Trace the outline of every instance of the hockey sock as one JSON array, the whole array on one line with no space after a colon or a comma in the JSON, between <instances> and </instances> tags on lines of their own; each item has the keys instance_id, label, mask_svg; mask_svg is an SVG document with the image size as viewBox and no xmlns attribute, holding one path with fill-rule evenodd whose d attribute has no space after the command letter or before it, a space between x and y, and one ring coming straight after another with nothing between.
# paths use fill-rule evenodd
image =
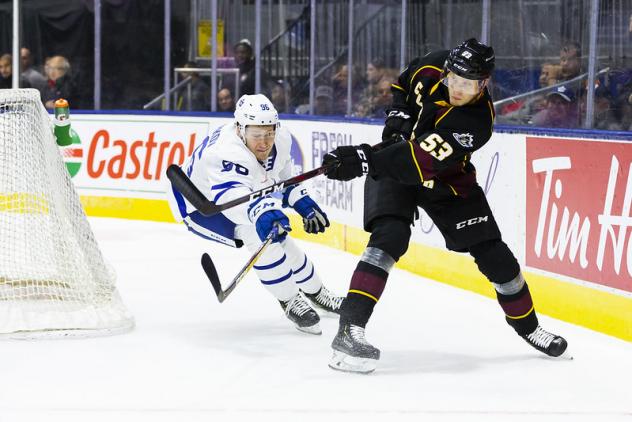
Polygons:
<instances>
[{"instance_id":1,"label":"hockey sock","mask_svg":"<svg viewBox=\"0 0 632 422\"><path fill-rule=\"evenodd\" d=\"M293 272L292 279L303 292L310 294L315 294L319 292L322 286L320 278L315 270L315 266L312 262L306 255L295 243L291 238L286 238L282 245L287 257L287 261Z\"/></svg>"},{"instance_id":2,"label":"hockey sock","mask_svg":"<svg viewBox=\"0 0 632 422\"><path fill-rule=\"evenodd\" d=\"M497 299L505 314L507 323L521 336L526 335L534 331L538 325L538 320L527 284L525 282L521 288L516 294L502 294L497 289Z\"/></svg>"},{"instance_id":3,"label":"hockey sock","mask_svg":"<svg viewBox=\"0 0 632 422\"><path fill-rule=\"evenodd\" d=\"M340 324L343 325L348 323L360 326L365 327L373 311L375 305L379 299L385 287L388 276L388 272L381 268L360 260L352 277L348 294L341 308Z\"/></svg>"}]
</instances>

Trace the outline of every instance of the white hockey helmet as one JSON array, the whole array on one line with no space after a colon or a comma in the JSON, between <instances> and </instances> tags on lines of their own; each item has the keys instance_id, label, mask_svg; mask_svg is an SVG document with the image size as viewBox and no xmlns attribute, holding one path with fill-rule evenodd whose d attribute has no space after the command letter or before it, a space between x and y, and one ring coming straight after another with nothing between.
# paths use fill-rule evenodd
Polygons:
<instances>
[{"instance_id":1,"label":"white hockey helmet","mask_svg":"<svg viewBox=\"0 0 632 422\"><path fill-rule=\"evenodd\" d=\"M239 132L244 139L245 135L245 128L249 125L273 125L277 127L279 122L278 118L278 114L274 106L266 96L261 94L254 95L244 95L238 100L234 114Z\"/></svg>"}]
</instances>

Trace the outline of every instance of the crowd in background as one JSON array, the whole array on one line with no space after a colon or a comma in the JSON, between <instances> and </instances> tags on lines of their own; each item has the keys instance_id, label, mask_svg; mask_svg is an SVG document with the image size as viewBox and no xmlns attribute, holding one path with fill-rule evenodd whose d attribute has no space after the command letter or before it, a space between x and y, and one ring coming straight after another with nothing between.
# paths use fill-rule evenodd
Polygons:
<instances>
[{"instance_id":1,"label":"crowd in background","mask_svg":"<svg viewBox=\"0 0 632 422\"><path fill-rule=\"evenodd\" d=\"M575 42L568 42L561 46L559 61L542 64L538 80L539 88L553 87L551 91L504 103L497 108L497 123L512 125L563 128L581 128L585 117L588 86L587 78L583 76L581 46ZM391 84L397 80L399 70L386 67L380 58L372 58L365 67L352 66L351 112L349 113L347 88L349 67L346 62L332 68L330 73L316 81L313 109L314 114L328 116L345 116L384 119L385 112L392 100ZM595 79L594 103L595 129L621 131L632 131L632 76L615 84L607 73ZM262 92L269 96L275 106L281 113L296 114L308 114L310 110L309 98L305 95L299 104L292 104L289 88L282 80L273 80L263 72L261 78ZM234 46L234 64L240 71L240 94L254 94L255 85L254 56L249 40L242 40ZM232 91L234 83L230 78L224 78L218 91L218 111L229 112L234 111L235 101ZM193 96L204 101L194 101L192 110L210 110L209 84L197 80L192 84ZM495 86L492 78L491 90L494 98L501 96ZM186 66L195 66L194 62Z\"/></svg>"},{"instance_id":2,"label":"crowd in background","mask_svg":"<svg viewBox=\"0 0 632 422\"><path fill-rule=\"evenodd\" d=\"M317 80L314 95L313 114L325 116L348 116L382 119L392 99L391 84L397 80L399 70L386 67L380 58L373 58L364 69L353 65L353 85L351 95L352 102L351 113L348 113L348 95L347 86L349 69L347 63L334 67L328 75ZM287 114L308 114L310 110L309 98L306 94L297 105L292 100L289 85L282 80L275 80L262 70L261 79L261 91L270 98L278 111ZM176 109L191 111L210 111L210 77L202 77L196 73L187 73L191 78L190 86L183 86L178 91ZM225 62L225 66L233 66L239 70L239 94L255 94L255 60L252 46L249 40L243 39L233 46L233 60ZM234 80L229 76L220 76L217 97L217 111L222 112L233 112L235 105ZM194 68L198 65L194 62L186 62L184 68Z\"/></svg>"},{"instance_id":3,"label":"crowd in background","mask_svg":"<svg viewBox=\"0 0 632 422\"><path fill-rule=\"evenodd\" d=\"M581 128L586 111L588 80L583 76L581 47L578 43L570 42L561 46L559 62L542 64L539 76L539 87L554 87L549 92L503 103L497 107L497 123L512 125L563 128ZM316 79L313 114L325 116L340 116L382 119L392 99L391 84L397 80L399 70L386 67L382 59L373 57L364 68L353 65L350 70L346 62L332 67L330 72ZM57 55L46 58L40 66L35 65L29 48L20 48L20 86L38 89L46 108L52 110L54 99L62 97L72 102L79 94L73 83L71 64L67 58ZM632 131L632 76L613 82L607 72L595 79L594 103L595 129L621 131ZM239 68L239 81L230 75L221 75L218 81L216 105L219 112L233 112L236 103L235 86L239 85L239 95L255 93L255 58L250 40L244 39L234 45L225 66ZM310 108L308 92L301 96L293 95L290 85L281 80L274 80L262 70L261 79L261 91L267 95L280 113L291 114L309 114ZM210 76L191 72L186 75L191 78L188 83L175 92L175 110L188 111L210 111ZM12 81L12 57L8 54L0 54L0 88L10 88ZM494 99L501 97L498 83L492 79L491 89ZM351 107L348 108L348 74L352 71ZM184 64L185 68L205 67L190 61Z\"/></svg>"},{"instance_id":4,"label":"crowd in background","mask_svg":"<svg viewBox=\"0 0 632 422\"><path fill-rule=\"evenodd\" d=\"M64 98L72 102L76 91L73 87L73 81L71 77L71 66L67 58L59 55L47 57L41 69L39 69L34 65L31 51L24 47L20 49L20 68L19 83L21 88L31 88L39 90L44 106L51 111L54 107L54 101L59 98ZM12 55L3 53L0 57L0 89L12 88L13 67L12 64Z\"/></svg>"},{"instance_id":5,"label":"crowd in background","mask_svg":"<svg viewBox=\"0 0 632 422\"><path fill-rule=\"evenodd\" d=\"M588 79L581 77L582 71L581 46L575 42L568 42L560 48L560 58L558 63L546 63L542 65L539 77L539 88L554 87L550 92L514 101L497 108L497 122L502 124L521 125L531 125L539 127L568 128L582 127L586 112L588 92ZM632 131L632 74L625 74L621 81L616 81L607 73L594 79L594 129L617 131Z\"/></svg>"}]
</instances>

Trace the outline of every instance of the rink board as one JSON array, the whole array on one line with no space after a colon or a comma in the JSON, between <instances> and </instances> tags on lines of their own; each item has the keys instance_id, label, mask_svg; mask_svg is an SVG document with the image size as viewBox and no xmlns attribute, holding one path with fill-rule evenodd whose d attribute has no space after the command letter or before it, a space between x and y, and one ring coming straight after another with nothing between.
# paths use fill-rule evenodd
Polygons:
<instances>
[{"instance_id":1,"label":"rink board","mask_svg":"<svg viewBox=\"0 0 632 422\"><path fill-rule=\"evenodd\" d=\"M522 265L539 312L627 340L632 340L632 251L630 205L632 201L632 154L630 142L582 138L578 136L535 136L517 133L495 133L491 141L474 155L478 181L486 192L503 237ZM180 163L212 129L231 120L226 117L127 115L82 115L74 115L73 126L82 139L80 167L74 180L88 215L159 221L173 221L164 197L164 171L171 162ZM443 238L426 215L415 223L410 249L397 265L402 269L493 298L494 290L479 272L469 256L445 251ZM363 180L345 183L318 178L308 183L314 197L328 213L333 225L324 235L314 236L303 233L297 216L293 216L294 236L360 254L368 238L362 229ZM294 137L293 161L297 171L306 171L319 165L324 154L337 146L378 141L382 127L370 122L298 120L289 116L282 121Z\"/></svg>"}]
</instances>

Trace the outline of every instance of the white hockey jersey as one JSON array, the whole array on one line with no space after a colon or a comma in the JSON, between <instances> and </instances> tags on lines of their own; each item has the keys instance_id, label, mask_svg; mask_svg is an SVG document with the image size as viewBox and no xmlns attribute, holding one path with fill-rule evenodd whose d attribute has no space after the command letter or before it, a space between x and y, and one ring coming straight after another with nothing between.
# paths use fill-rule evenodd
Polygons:
<instances>
[{"instance_id":1,"label":"white hockey jersey","mask_svg":"<svg viewBox=\"0 0 632 422\"><path fill-rule=\"evenodd\" d=\"M293 170L290 152L291 146L291 136L288 130L282 127L277 128L274 146L266 162L261 163L237 135L235 123L219 127L198 145L182 166L183 170L206 197L217 204L221 204L250 193L292 176ZM168 196L172 212L178 221L184 220L190 230L204 237L234 246L234 226L240 224L252 224L248 216L249 203L231 208L214 217L204 217L176 190L171 188ZM213 236L218 234L221 238ZM279 209L281 202L279 198Z\"/></svg>"}]
</instances>

